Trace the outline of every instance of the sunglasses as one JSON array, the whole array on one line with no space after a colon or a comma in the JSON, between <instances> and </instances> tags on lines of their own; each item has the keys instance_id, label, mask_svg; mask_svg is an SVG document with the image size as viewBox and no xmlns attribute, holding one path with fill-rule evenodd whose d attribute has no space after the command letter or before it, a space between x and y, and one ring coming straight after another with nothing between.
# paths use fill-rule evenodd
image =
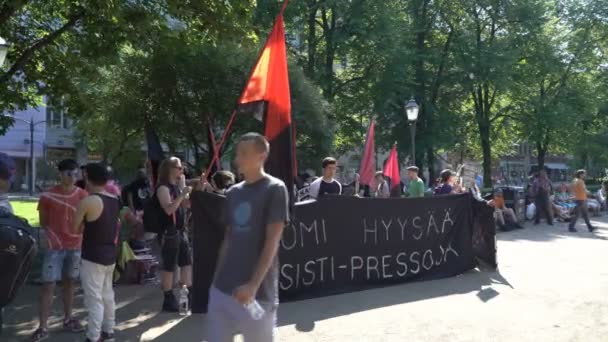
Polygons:
<instances>
[{"instance_id":1,"label":"sunglasses","mask_svg":"<svg viewBox=\"0 0 608 342\"><path fill-rule=\"evenodd\" d=\"M70 171L63 171L62 174L67 177L70 177L74 178L78 177L78 171L74 170Z\"/></svg>"}]
</instances>

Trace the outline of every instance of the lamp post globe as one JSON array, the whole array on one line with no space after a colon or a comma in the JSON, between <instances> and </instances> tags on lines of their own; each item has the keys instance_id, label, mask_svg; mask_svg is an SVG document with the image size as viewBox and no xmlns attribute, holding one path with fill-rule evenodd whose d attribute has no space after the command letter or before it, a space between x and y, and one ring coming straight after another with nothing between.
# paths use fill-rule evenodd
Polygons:
<instances>
[{"instance_id":1,"label":"lamp post globe","mask_svg":"<svg viewBox=\"0 0 608 342\"><path fill-rule=\"evenodd\" d=\"M405 105L405 109L408 120L408 121L413 122L417 121L419 112L419 107L415 100L412 97Z\"/></svg>"},{"instance_id":2,"label":"lamp post globe","mask_svg":"<svg viewBox=\"0 0 608 342\"><path fill-rule=\"evenodd\" d=\"M6 41L2 38L0 36L0 67L2 67L4 63L9 47L9 46Z\"/></svg>"}]
</instances>

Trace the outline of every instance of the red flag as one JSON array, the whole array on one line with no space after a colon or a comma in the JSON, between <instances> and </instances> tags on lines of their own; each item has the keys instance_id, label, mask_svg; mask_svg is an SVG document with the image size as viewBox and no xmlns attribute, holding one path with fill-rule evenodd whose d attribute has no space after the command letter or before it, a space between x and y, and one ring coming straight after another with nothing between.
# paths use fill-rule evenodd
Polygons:
<instances>
[{"instance_id":1,"label":"red flag","mask_svg":"<svg viewBox=\"0 0 608 342\"><path fill-rule=\"evenodd\" d=\"M275 22L274 26L237 104L239 112L254 111L255 116L265 121L265 135L270 143L270 153L266 168L269 173L283 180L291 193L293 187L295 170L295 158L291 114L290 89L289 84L284 26L283 19L283 12L287 4L286 0Z\"/></svg>"},{"instance_id":2,"label":"red flag","mask_svg":"<svg viewBox=\"0 0 608 342\"><path fill-rule=\"evenodd\" d=\"M375 123L372 119L368 129L366 141L359 171L360 177L360 183L365 185L372 186L375 184L375 178L374 180L376 170L375 167L375 145L374 141L375 129Z\"/></svg>"},{"instance_id":3,"label":"red flag","mask_svg":"<svg viewBox=\"0 0 608 342\"><path fill-rule=\"evenodd\" d=\"M400 179L399 164L397 154L397 146L398 145L394 144L387 161L383 172L385 176L391 180L391 190L400 185Z\"/></svg>"}]
</instances>

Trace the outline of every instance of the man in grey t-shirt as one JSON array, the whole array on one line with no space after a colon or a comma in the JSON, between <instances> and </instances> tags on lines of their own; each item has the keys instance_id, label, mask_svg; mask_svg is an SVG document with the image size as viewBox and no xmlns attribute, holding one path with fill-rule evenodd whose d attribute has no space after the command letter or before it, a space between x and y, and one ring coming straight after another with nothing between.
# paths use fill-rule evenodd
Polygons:
<instances>
[{"instance_id":1,"label":"man in grey t-shirt","mask_svg":"<svg viewBox=\"0 0 608 342\"><path fill-rule=\"evenodd\" d=\"M236 163L245 181L234 186L227 191L226 216L227 233L221 250L213 287L210 290L209 315L209 342L230 341L234 333L238 331L242 333L246 341L261 342L273 341L278 303L278 278L279 274L277 253L284 225L289 221L289 206L287 189L282 181L264 173L263 167L269 151L269 145L264 137L255 133L250 133L241 137L237 148ZM265 312L264 316L256 321L244 307L256 299Z\"/></svg>"}]
</instances>

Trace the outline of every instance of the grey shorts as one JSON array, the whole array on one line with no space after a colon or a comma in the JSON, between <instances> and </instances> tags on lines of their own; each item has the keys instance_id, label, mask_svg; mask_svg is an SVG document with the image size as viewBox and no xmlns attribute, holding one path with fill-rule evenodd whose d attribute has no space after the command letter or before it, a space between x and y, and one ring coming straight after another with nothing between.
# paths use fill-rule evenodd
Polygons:
<instances>
[{"instance_id":1,"label":"grey shorts","mask_svg":"<svg viewBox=\"0 0 608 342\"><path fill-rule=\"evenodd\" d=\"M241 333L245 342L271 342L277 340L276 324L277 314L277 310L267 311L262 319L258 320L254 320L243 306L239 303L231 296L225 294L213 286L212 286L209 294L210 298L209 300L208 315L209 320L207 325L209 333L208 338L208 342L232 342L234 334Z\"/></svg>"}]
</instances>

